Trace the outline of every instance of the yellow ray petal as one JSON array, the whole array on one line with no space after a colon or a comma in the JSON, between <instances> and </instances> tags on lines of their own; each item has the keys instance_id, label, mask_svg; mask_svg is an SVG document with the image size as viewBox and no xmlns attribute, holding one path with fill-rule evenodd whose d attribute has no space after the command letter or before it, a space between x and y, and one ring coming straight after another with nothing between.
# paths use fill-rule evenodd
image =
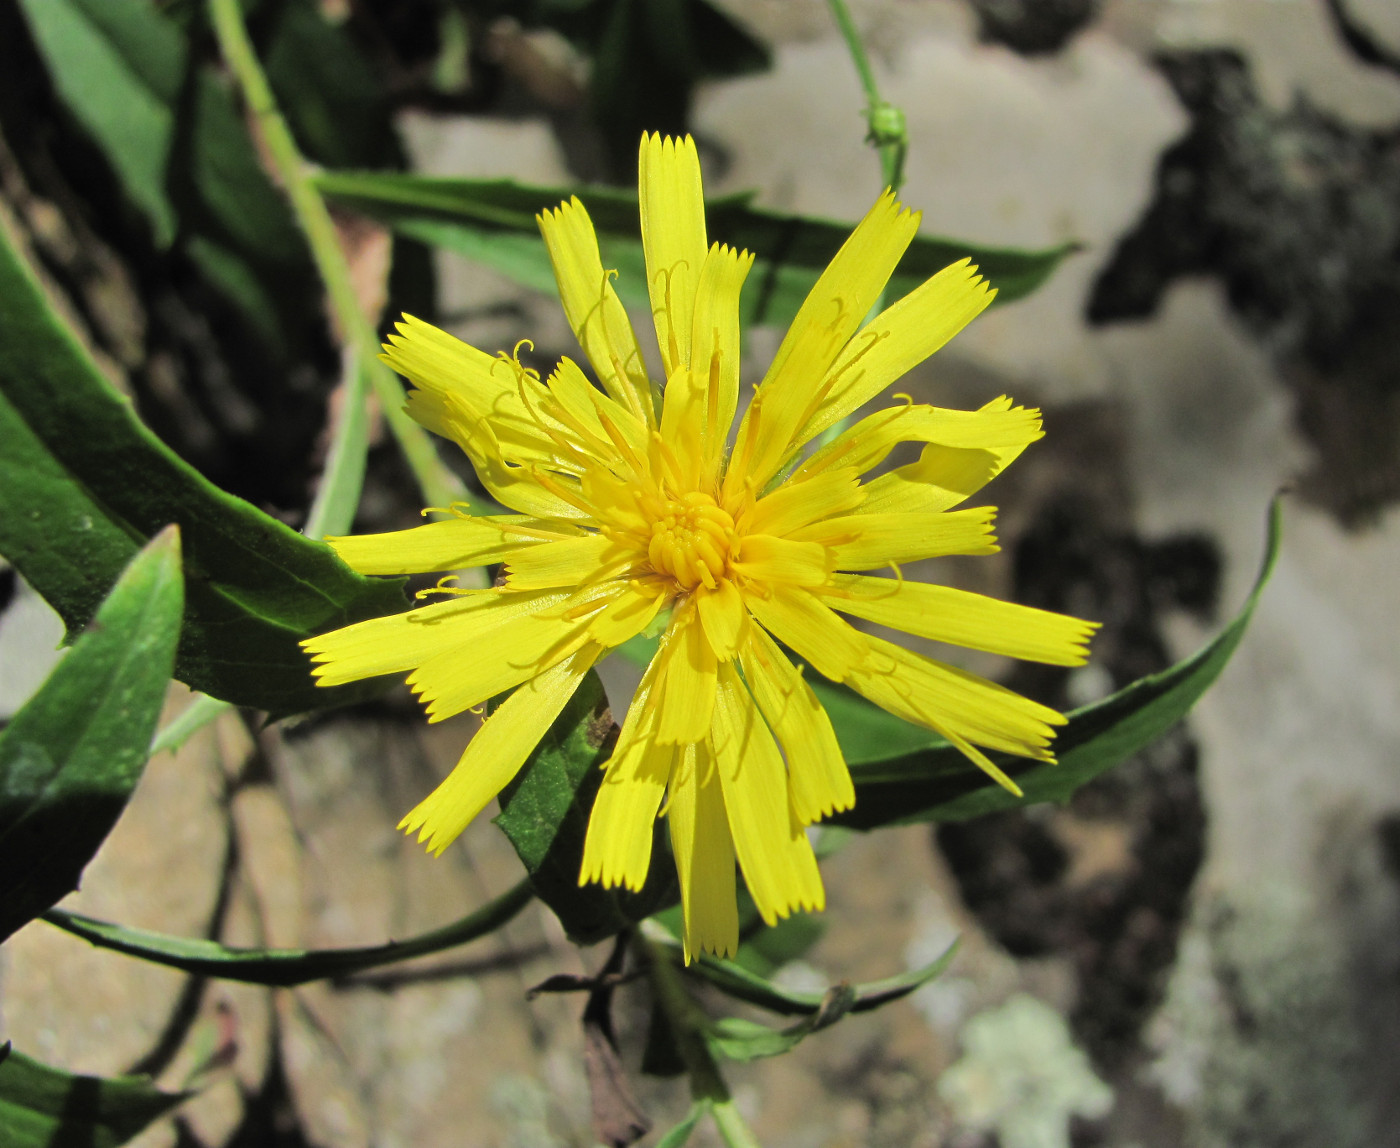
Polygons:
<instances>
[{"instance_id":1,"label":"yellow ray petal","mask_svg":"<svg viewBox=\"0 0 1400 1148\"><path fill-rule=\"evenodd\" d=\"M996 292L983 281L967 258L944 269L888 308L858 332L837 358L821 388L825 393L821 403L796 436L797 443L805 443L856 410L939 349L990 304Z\"/></svg>"},{"instance_id":2,"label":"yellow ray petal","mask_svg":"<svg viewBox=\"0 0 1400 1148\"><path fill-rule=\"evenodd\" d=\"M799 671L760 627L752 627L740 655L740 665L752 695L786 756L790 794L794 812L804 826L835 812L853 807L855 796L851 777L836 739L830 719Z\"/></svg>"},{"instance_id":3,"label":"yellow ray petal","mask_svg":"<svg viewBox=\"0 0 1400 1148\"><path fill-rule=\"evenodd\" d=\"M960 646L1043 663L1068 666L1082 665L1088 657L1087 642L1100 624L1057 613L1001 601L954 588L909 581L835 573L828 584L816 593L835 610L915 635Z\"/></svg>"},{"instance_id":4,"label":"yellow ray petal","mask_svg":"<svg viewBox=\"0 0 1400 1148\"><path fill-rule=\"evenodd\" d=\"M580 874L579 883L597 882L607 887L623 886L638 892L646 881L652 852L653 828L678 747L647 740L635 742L627 753L612 759L591 811Z\"/></svg>"},{"instance_id":5,"label":"yellow ray petal","mask_svg":"<svg viewBox=\"0 0 1400 1148\"><path fill-rule=\"evenodd\" d=\"M325 538L343 561L358 573L369 575L394 575L448 571L500 562L518 549L576 533L577 528L569 524L536 520L523 515L498 515L479 517L456 517L404 530L377 534Z\"/></svg>"},{"instance_id":6,"label":"yellow ray petal","mask_svg":"<svg viewBox=\"0 0 1400 1148\"><path fill-rule=\"evenodd\" d=\"M697 287L706 255L707 245L701 173L694 140L688 135L681 139L643 134L639 155L639 198L641 229L652 312L667 378L690 364L691 322Z\"/></svg>"},{"instance_id":7,"label":"yellow ray petal","mask_svg":"<svg viewBox=\"0 0 1400 1148\"><path fill-rule=\"evenodd\" d=\"M851 511L862 505L866 496L858 480L858 471L849 467L825 471L810 478L789 480L755 503L736 526L741 533L757 533L784 536L812 522Z\"/></svg>"},{"instance_id":8,"label":"yellow ray petal","mask_svg":"<svg viewBox=\"0 0 1400 1148\"><path fill-rule=\"evenodd\" d=\"M729 661L736 655L747 628L748 614L742 596L731 579L722 579L714 591L699 585L694 592L694 599L702 627L711 649L718 660Z\"/></svg>"},{"instance_id":9,"label":"yellow ray petal","mask_svg":"<svg viewBox=\"0 0 1400 1148\"><path fill-rule=\"evenodd\" d=\"M735 955L738 945L738 919L735 883L735 851L725 810L722 787L707 742L683 747L683 763L670 789L667 819L681 892L683 912L683 946L686 964L703 951L723 957Z\"/></svg>"},{"instance_id":10,"label":"yellow ray petal","mask_svg":"<svg viewBox=\"0 0 1400 1148\"><path fill-rule=\"evenodd\" d=\"M621 588L613 584L570 596L557 605L514 617L502 613L487 619L462 643L421 663L407 678L409 686L426 706L429 722L437 722L483 703L568 657L587 639L588 615L583 611L601 609Z\"/></svg>"},{"instance_id":11,"label":"yellow ray petal","mask_svg":"<svg viewBox=\"0 0 1400 1148\"><path fill-rule=\"evenodd\" d=\"M534 590L555 587L574 587L628 575L644 566L646 555L635 548L600 533L589 533L578 537L562 539L515 551L508 561L506 587L513 590Z\"/></svg>"},{"instance_id":12,"label":"yellow ray petal","mask_svg":"<svg viewBox=\"0 0 1400 1148\"><path fill-rule=\"evenodd\" d=\"M587 647L521 685L481 727L448 777L400 822L399 828L418 837L435 854L439 854L456 838L498 792L512 780L545 731L558 716L601 651L596 647Z\"/></svg>"},{"instance_id":13,"label":"yellow ray petal","mask_svg":"<svg viewBox=\"0 0 1400 1148\"><path fill-rule=\"evenodd\" d=\"M589 632L591 639L605 649L611 649L634 637L649 626L668 597L665 586L634 579L618 592L617 597L598 613L589 618Z\"/></svg>"},{"instance_id":14,"label":"yellow ray petal","mask_svg":"<svg viewBox=\"0 0 1400 1148\"><path fill-rule=\"evenodd\" d=\"M834 566L828 548L817 543L796 541L762 534L749 534L742 538L739 549L732 564L735 572L762 586L778 583L799 586L821 586Z\"/></svg>"},{"instance_id":15,"label":"yellow ray petal","mask_svg":"<svg viewBox=\"0 0 1400 1148\"><path fill-rule=\"evenodd\" d=\"M658 708L649 702L661 670L661 658L653 658L643 675L619 733L612 757L604 765L605 777L590 815L579 879L580 886L594 880L608 887L620 885L639 890L645 881L651 855L652 826L672 770L675 747L658 745L654 737Z\"/></svg>"},{"instance_id":16,"label":"yellow ray petal","mask_svg":"<svg viewBox=\"0 0 1400 1148\"><path fill-rule=\"evenodd\" d=\"M730 466L730 476L750 477L761 489L798 445L793 438L820 405L822 397L812 381L824 377L872 307L918 229L920 215L903 208L888 190L880 197L819 278L799 310L740 427L735 466Z\"/></svg>"},{"instance_id":17,"label":"yellow ray petal","mask_svg":"<svg viewBox=\"0 0 1400 1148\"><path fill-rule=\"evenodd\" d=\"M509 508L536 518L580 519L588 517L575 494L573 501L561 496L561 492L578 491L578 481L570 475L556 475L550 480L541 477L549 468L537 463L522 465L510 461L495 434L490 419L473 414L456 395L446 395L436 412L446 435L462 446L482 483L494 499ZM419 400L426 392L414 391L409 394L405 410L422 422Z\"/></svg>"},{"instance_id":18,"label":"yellow ray petal","mask_svg":"<svg viewBox=\"0 0 1400 1148\"><path fill-rule=\"evenodd\" d=\"M824 907L824 893L816 861L802 825L791 813L784 764L772 736L732 663L720 664L712 737L716 768L724 794L724 806L736 854L747 885L762 918L769 926L796 909L819 910Z\"/></svg>"},{"instance_id":19,"label":"yellow ray petal","mask_svg":"<svg viewBox=\"0 0 1400 1148\"><path fill-rule=\"evenodd\" d=\"M997 548L992 525L996 508L978 507L935 515L873 514L853 514L815 523L793 533L796 540L818 542L829 549L835 570L874 569L933 557L995 553Z\"/></svg>"},{"instance_id":20,"label":"yellow ray petal","mask_svg":"<svg viewBox=\"0 0 1400 1148\"><path fill-rule=\"evenodd\" d=\"M385 344L381 358L420 389L409 396L409 410L426 428L466 445L444 418L444 405L450 397L475 420L490 416L494 437L504 458L511 463L568 463L571 454L560 445L559 437L576 446L566 428L542 415L539 402L547 396L537 377L507 357L490 355L414 316L404 315Z\"/></svg>"},{"instance_id":21,"label":"yellow ray petal","mask_svg":"<svg viewBox=\"0 0 1400 1148\"><path fill-rule=\"evenodd\" d=\"M871 637L872 659L849 674L846 683L875 703L903 719L983 747L1044 761L1054 760L1049 747L1054 735L1053 727L1066 721L1059 713L967 671L910 652L884 640Z\"/></svg>"},{"instance_id":22,"label":"yellow ray petal","mask_svg":"<svg viewBox=\"0 0 1400 1148\"><path fill-rule=\"evenodd\" d=\"M707 255L696 287L689 365L670 375L662 415L662 435L675 454L687 462L687 479L699 488L709 488L719 476L729 430L737 407L741 355L739 313L740 292L754 256L716 244Z\"/></svg>"},{"instance_id":23,"label":"yellow ray petal","mask_svg":"<svg viewBox=\"0 0 1400 1148\"><path fill-rule=\"evenodd\" d=\"M522 616L550 608L566 600L568 593L514 594L494 589L470 592L408 612L368 620L302 641L301 646L311 655L318 684L330 686L391 673L404 673L442 654L470 644L481 634Z\"/></svg>"},{"instance_id":24,"label":"yellow ray petal","mask_svg":"<svg viewBox=\"0 0 1400 1148\"><path fill-rule=\"evenodd\" d=\"M766 597L754 595L745 598L750 611L762 626L825 676L835 681L842 681L850 670L864 663L869 655L868 639L824 605L805 589L774 585Z\"/></svg>"},{"instance_id":25,"label":"yellow ray petal","mask_svg":"<svg viewBox=\"0 0 1400 1148\"><path fill-rule=\"evenodd\" d=\"M657 657L664 659L654 701L659 708L655 737L663 744L696 742L705 736L709 730L715 690L716 657L706 637L693 599L676 610Z\"/></svg>"},{"instance_id":26,"label":"yellow ray petal","mask_svg":"<svg viewBox=\"0 0 1400 1148\"><path fill-rule=\"evenodd\" d=\"M583 204L576 197L536 217L550 254L565 314L606 393L648 425L654 425L651 391L643 359L627 314L602 266L595 231Z\"/></svg>"},{"instance_id":27,"label":"yellow ray petal","mask_svg":"<svg viewBox=\"0 0 1400 1148\"><path fill-rule=\"evenodd\" d=\"M933 443L949 447L1013 452L1004 460L1008 462L1028 444L1043 437L1039 410L1014 406L1004 396L975 411L952 410L921 404L882 409L860 420L827 445L819 449L796 470L791 481L799 481L835 468L851 468L863 474L882 462L897 443L904 441Z\"/></svg>"},{"instance_id":28,"label":"yellow ray petal","mask_svg":"<svg viewBox=\"0 0 1400 1148\"><path fill-rule=\"evenodd\" d=\"M583 471L584 476L596 469L599 460L621 470L630 467L634 459L646 459L649 431L645 423L609 396L600 391L592 384L579 366L567 357L562 357L549 378L547 387L560 412L560 419L580 429L579 440L585 442L593 461ZM623 438L628 453L621 452L613 439L614 433Z\"/></svg>"},{"instance_id":29,"label":"yellow ray petal","mask_svg":"<svg viewBox=\"0 0 1400 1148\"><path fill-rule=\"evenodd\" d=\"M862 488L868 497L861 508L864 513L935 514L952 509L986 485L1005 464L999 454L991 450L946 447L930 444L924 448L918 461L880 475Z\"/></svg>"}]
</instances>

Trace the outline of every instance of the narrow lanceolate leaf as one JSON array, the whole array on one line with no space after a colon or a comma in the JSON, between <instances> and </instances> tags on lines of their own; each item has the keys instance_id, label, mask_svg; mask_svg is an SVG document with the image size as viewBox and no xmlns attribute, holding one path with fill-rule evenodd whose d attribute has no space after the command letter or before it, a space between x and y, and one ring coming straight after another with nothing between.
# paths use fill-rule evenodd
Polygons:
<instances>
[{"instance_id":1,"label":"narrow lanceolate leaf","mask_svg":"<svg viewBox=\"0 0 1400 1148\"><path fill-rule=\"evenodd\" d=\"M451 180L400 174L330 173L319 178L320 189L332 199L386 223L401 234L460 253L536 289L554 291L549 258L538 235L535 214L572 196L574 189L525 185L503 180ZM706 207L708 239L755 253L756 260L745 287L741 317L744 324L786 324L792 320L813 284L850 233L852 224L781 214L752 206L747 195L710 201ZM1077 248L1073 244L1037 251L990 248L953 239L916 237L890 282L887 297L897 299L946 266L968 256L998 291L998 304L1026 296L1046 281L1063 258ZM644 309L648 306L645 266L637 226L638 208L635 194L591 187L586 192L588 211L597 230L605 265L620 272L612 283L626 304Z\"/></svg>"},{"instance_id":2,"label":"narrow lanceolate leaf","mask_svg":"<svg viewBox=\"0 0 1400 1148\"><path fill-rule=\"evenodd\" d=\"M112 1148L125 1143L156 1119L185 1100L187 1094L170 1094L155 1089L146 1077L101 1078L75 1075L49 1067L11 1049L8 1043L0 1047L0 1143L7 1148Z\"/></svg>"},{"instance_id":3,"label":"narrow lanceolate leaf","mask_svg":"<svg viewBox=\"0 0 1400 1148\"><path fill-rule=\"evenodd\" d=\"M572 940L586 945L605 938L677 900L674 869L664 851L664 834L660 821L653 829L653 860L645 886L636 894L623 889L605 889L593 882L580 887L579 878L589 815L602 777L601 765L611 754L614 725L605 695L596 674L590 671L565 709L548 730L514 782L500 793L501 812L496 819L524 864L536 893L555 912Z\"/></svg>"},{"instance_id":4,"label":"narrow lanceolate leaf","mask_svg":"<svg viewBox=\"0 0 1400 1148\"><path fill-rule=\"evenodd\" d=\"M280 715L344 703L365 690L316 690L298 640L313 633L398 610L404 602L396 583L356 576L322 543L310 541L245 502L218 489L161 443L136 417L129 403L110 386L47 299L10 237L0 228L0 314L4 315L4 339L0 341L0 551L63 618L72 635L88 623L107 590L144 542L171 522L181 526L187 608L174 675L192 687L227 701Z\"/></svg>"},{"instance_id":5,"label":"narrow lanceolate leaf","mask_svg":"<svg viewBox=\"0 0 1400 1148\"><path fill-rule=\"evenodd\" d=\"M1214 640L1177 665L1133 683L1104 700L1074 711L1055 739L1056 764L1026 764L1017 759L992 755L1025 792L1020 799L993 783L952 747L935 746L881 760L868 758L852 769L857 795L855 808L832 819L835 823L861 829L916 822L962 820L992 812L1045 802L1066 802L1082 786L1156 740L1183 718L1221 673L1241 641L1277 559L1281 537L1281 502L1276 499L1270 511L1265 555L1256 584L1237 615Z\"/></svg>"},{"instance_id":6,"label":"narrow lanceolate leaf","mask_svg":"<svg viewBox=\"0 0 1400 1148\"><path fill-rule=\"evenodd\" d=\"M234 948L206 939L178 937L117 925L56 908L44 914L44 920L98 946L191 973L244 983L288 987L323 979L346 976L446 950L485 935L503 926L531 901L533 894L527 882L522 882L464 918L436 930L405 939L372 946L322 950Z\"/></svg>"},{"instance_id":7,"label":"narrow lanceolate leaf","mask_svg":"<svg viewBox=\"0 0 1400 1148\"><path fill-rule=\"evenodd\" d=\"M39 55L60 100L110 166L125 197L146 217L156 246L176 245L196 266L205 280L241 313L243 329L283 362L304 339L303 328L317 321L315 280L307 249L284 200L263 169L232 90L215 71L192 60L187 37L169 6L144 0L21 0L20 4ZM279 29L272 46L275 51L288 41Z\"/></svg>"},{"instance_id":8,"label":"narrow lanceolate leaf","mask_svg":"<svg viewBox=\"0 0 1400 1148\"><path fill-rule=\"evenodd\" d=\"M133 561L96 614L92 625L0 736L0 942L76 888L82 870L115 823L141 775L173 665L182 612L179 533L172 528L161 533Z\"/></svg>"}]
</instances>

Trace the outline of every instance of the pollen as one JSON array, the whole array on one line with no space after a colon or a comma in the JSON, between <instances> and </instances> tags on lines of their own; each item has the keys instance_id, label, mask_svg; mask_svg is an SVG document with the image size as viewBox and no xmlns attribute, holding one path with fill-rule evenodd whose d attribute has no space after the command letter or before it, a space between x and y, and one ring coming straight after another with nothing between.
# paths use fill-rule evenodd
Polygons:
<instances>
[{"instance_id":1,"label":"pollen","mask_svg":"<svg viewBox=\"0 0 1400 1148\"><path fill-rule=\"evenodd\" d=\"M651 565L656 572L673 578L681 591L690 591L702 584L712 590L728 575L731 557L738 544L734 519L704 492L690 492L678 499L668 501L652 522L648 552Z\"/></svg>"}]
</instances>

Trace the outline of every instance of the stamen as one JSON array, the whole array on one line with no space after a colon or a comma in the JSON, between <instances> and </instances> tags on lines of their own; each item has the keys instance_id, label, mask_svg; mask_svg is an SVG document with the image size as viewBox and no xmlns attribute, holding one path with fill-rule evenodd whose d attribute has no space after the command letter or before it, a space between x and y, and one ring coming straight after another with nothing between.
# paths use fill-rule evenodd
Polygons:
<instances>
[{"instance_id":1,"label":"stamen","mask_svg":"<svg viewBox=\"0 0 1400 1148\"><path fill-rule=\"evenodd\" d=\"M539 464L532 464L529 469L534 480L547 491L592 517L596 517L596 510L579 492L571 491L560 482L556 476L545 470Z\"/></svg>"},{"instance_id":2,"label":"stamen","mask_svg":"<svg viewBox=\"0 0 1400 1148\"><path fill-rule=\"evenodd\" d=\"M644 460L639 457L631 443L626 439L621 430L602 404L600 395L595 401L595 407L600 423L620 455L632 467L635 474L642 475L649 469Z\"/></svg>"},{"instance_id":3,"label":"stamen","mask_svg":"<svg viewBox=\"0 0 1400 1148\"><path fill-rule=\"evenodd\" d=\"M673 489L684 485L685 481L682 464L670 446L661 435L659 431L652 431L651 436L651 445L657 452L666 473L664 478Z\"/></svg>"}]
</instances>

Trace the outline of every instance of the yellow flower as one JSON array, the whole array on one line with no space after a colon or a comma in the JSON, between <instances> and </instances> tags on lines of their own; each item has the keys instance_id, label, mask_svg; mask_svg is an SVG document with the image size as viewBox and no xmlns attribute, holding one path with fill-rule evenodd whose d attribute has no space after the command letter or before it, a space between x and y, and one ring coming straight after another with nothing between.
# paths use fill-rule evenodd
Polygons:
<instances>
[{"instance_id":1,"label":"yellow flower","mask_svg":"<svg viewBox=\"0 0 1400 1148\"><path fill-rule=\"evenodd\" d=\"M421 424L461 445L489 493L513 514L454 517L396 533L329 540L349 566L365 574L425 573L504 563L505 582L307 640L322 686L404 671L435 722L514 689L470 742L452 774L400 824L439 854L513 777L592 665L620 643L664 624L664 634L627 714L591 815L580 880L639 889L649 869L653 819L666 814L683 897L685 952L733 953L737 943L735 860L765 921L824 906L824 891L805 827L854 803L853 785L827 715L787 652L898 716L940 733L1009 790L1016 788L978 746L1048 762L1058 713L981 678L857 630L840 613L946 643L1062 665L1082 663L1091 623L899 577L899 565L940 555L993 553L992 508L955 509L1041 435L1039 414L1000 398L971 413L903 402L839 429L843 421L943 344L987 306L994 294L964 259L863 324L917 229L920 218L884 193L814 285L728 444L740 397L739 295L753 256L708 242L695 144L650 136L640 146L640 211L650 299L665 377L664 393L653 384L584 207L576 198L539 216L565 312L602 389L567 357L544 382L513 355L490 356L417 319L405 316L383 357L414 384L406 408ZM902 442L924 444L916 461L865 478ZM804 457L804 448L829 430L835 436ZM852 573L889 568L895 579Z\"/></svg>"}]
</instances>

